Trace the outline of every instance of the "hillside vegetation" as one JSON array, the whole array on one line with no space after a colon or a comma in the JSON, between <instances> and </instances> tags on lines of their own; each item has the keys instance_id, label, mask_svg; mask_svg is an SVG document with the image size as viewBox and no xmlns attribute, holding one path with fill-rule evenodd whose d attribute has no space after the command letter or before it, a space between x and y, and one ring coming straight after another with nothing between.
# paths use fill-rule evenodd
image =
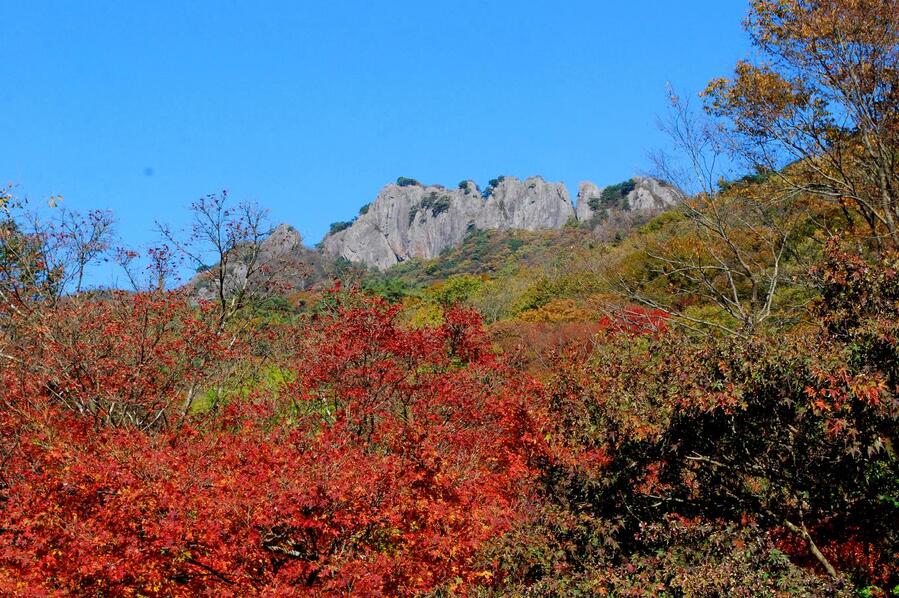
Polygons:
<instances>
[{"instance_id":1,"label":"hillside vegetation","mask_svg":"<svg viewBox=\"0 0 899 598\"><path fill-rule=\"evenodd\" d=\"M0 199L0 594L14 596L323 596L897 596L899 592L899 7L896 2L753 0L747 24L761 62L738 64L733 77L710 83L700 112L675 96L669 125L676 153L657 160L665 179L688 193L679 207L645 218L537 232L477 230L433 260L407 260L381 273L343 260L288 261L273 245L263 209L212 195L194 204L191 236L164 229L168 243L143 253L111 250L111 215L57 210L53 219L34 219L10 189ZM119 261L133 289L91 289L84 282L86 269L103 258ZM172 284L178 258L195 261L199 277L186 287ZM745 177L710 169L721 163L740 165Z\"/></svg>"}]
</instances>

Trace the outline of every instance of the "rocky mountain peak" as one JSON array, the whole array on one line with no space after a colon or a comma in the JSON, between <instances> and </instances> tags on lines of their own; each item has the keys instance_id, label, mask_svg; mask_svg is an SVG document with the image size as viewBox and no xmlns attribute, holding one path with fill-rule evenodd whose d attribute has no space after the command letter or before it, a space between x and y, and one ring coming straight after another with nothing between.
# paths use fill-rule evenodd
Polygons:
<instances>
[{"instance_id":1,"label":"rocky mountain peak","mask_svg":"<svg viewBox=\"0 0 899 598\"><path fill-rule=\"evenodd\" d=\"M302 246L302 237L298 230L289 224L283 223L273 229L266 239L263 240L260 246L260 254L263 258L282 255L293 252L298 248Z\"/></svg>"},{"instance_id":2,"label":"rocky mountain peak","mask_svg":"<svg viewBox=\"0 0 899 598\"><path fill-rule=\"evenodd\" d=\"M654 179L639 177L604 189L588 182L580 183L576 209L563 183L548 182L538 175L524 179L504 176L491 180L483 193L473 180L465 180L452 190L439 185L424 185L413 179L402 177L382 188L374 200L362 209L354 221L337 226L322 240L321 249L325 254L367 264L382 270L411 258L435 258L447 247L459 245L470 230L519 229L534 231L544 229L558 229L573 221L592 226L610 210L645 210L672 206L676 200L676 190Z\"/></svg>"}]
</instances>

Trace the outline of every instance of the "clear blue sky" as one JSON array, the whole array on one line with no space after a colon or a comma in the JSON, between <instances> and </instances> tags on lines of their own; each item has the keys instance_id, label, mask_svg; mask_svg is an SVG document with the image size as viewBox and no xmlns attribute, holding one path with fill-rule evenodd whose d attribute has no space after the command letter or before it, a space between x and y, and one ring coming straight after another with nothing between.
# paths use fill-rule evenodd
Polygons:
<instances>
[{"instance_id":1,"label":"clear blue sky","mask_svg":"<svg viewBox=\"0 0 899 598\"><path fill-rule=\"evenodd\" d=\"M71 209L110 208L117 214L119 235L136 247L153 239L153 221L184 222L187 205L198 196L226 188L237 198L253 198L271 209L273 220L294 223L309 244L319 240L331 221L348 219L386 183L401 175L450 186L470 177L482 184L497 175L537 175L575 187L584 178L602 185L616 182L648 168L646 152L663 144L655 119L666 110L666 80L682 91L698 92L711 77L727 74L749 48L740 24L747 7L744 0L587 0L525 1L521 0L216 2L170 1L125 2L1 0L0 19L3 25L0 77L0 181L12 181L33 203L59 193Z\"/></svg>"}]
</instances>

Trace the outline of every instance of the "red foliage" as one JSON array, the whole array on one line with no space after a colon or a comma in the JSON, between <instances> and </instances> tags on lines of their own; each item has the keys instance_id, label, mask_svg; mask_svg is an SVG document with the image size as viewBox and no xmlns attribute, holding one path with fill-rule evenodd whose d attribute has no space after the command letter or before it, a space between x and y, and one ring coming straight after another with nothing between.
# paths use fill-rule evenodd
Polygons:
<instances>
[{"instance_id":1,"label":"red foliage","mask_svg":"<svg viewBox=\"0 0 899 598\"><path fill-rule=\"evenodd\" d=\"M548 367L555 355L564 354L574 357L578 355L583 359L594 348L597 338L606 335L615 336L621 334L628 336L664 334L668 329L669 316L665 312L631 305L620 309L613 315L604 315L591 322L530 322L508 321L495 324L492 328L492 337L511 361L537 375L554 373L555 369Z\"/></svg>"},{"instance_id":2,"label":"red foliage","mask_svg":"<svg viewBox=\"0 0 899 598\"><path fill-rule=\"evenodd\" d=\"M3 380L8 389L17 389L6 397L7 402L21 408L39 409L43 405L60 405L102 423L149 427L164 421L172 402L178 400L178 393L200 379L209 363L225 356L223 337L206 316L204 307L191 308L183 296L176 293L116 293L104 298L73 297L63 301L52 309L34 313L34 318L19 327L16 336L3 350L21 367L3 370Z\"/></svg>"},{"instance_id":3,"label":"red foliage","mask_svg":"<svg viewBox=\"0 0 899 598\"><path fill-rule=\"evenodd\" d=\"M398 307L335 289L308 318L246 323L260 333L253 344L239 344L214 315L180 295L165 293L64 297L51 306L6 310L0 350L8 366L0 372L0 595L354 595L467 594L478 586L558 594L579 578L595 591L597 579L622 595L675 588L701 595L738 587L769 588L791 579L818 588L790 563L771 555L769 533L792 558L809 569L832 566L859 583L895 584L896 534L889 524L895 501L895 346L884 332L895 319L895 304L837 310L850 281L854 296L895 293L894 269L873 277L855 263L852 275L829 277L824 300L833 302L821 328L777 338L703 340L666 332L665 314L637 309L578 328L525 326L516 338L552 376L545 388L495 354L475 312L449 308L440 327L409 330L397 324ZM207 393L223 398L202 416L188 413L189 398ZM278 384L265 383L253 373L261 364L276 371ZM793 521L809 525L805 536L796 533Z\"/></svg>"},{"instance_id":4,"label":"red foliage","mask_svg":"<svg viewBox=\"0 0 899 598\"><path fill-rule=\"evenodd\" d=\"M872 536L856 526L830 523L813 526L809 531L817 540L820 550L839 571L867 580L873 584L887 584L891 577L899 573L899 555L885 554L877 538ZM807 542L783 528L779 527L772 530L771 534L778 549L789 555L791 559L810 569L815 569L823 573L820 563L810 556Z\"/></svg>"},{"instance_id":5,"label":"red foliage","mask_svg":"<svg viewBox=\"0 0 899 598\"><path fill-rule=\"evenodd\" d=\"M296 379L280 397L260 392L225 407L222 412L174 426L142 430L112 425L58 403L22 413L19 439L4 465L3 525L0 529L0 593L142 595L346 594L407 594L498 579L498 572L474 559L479 549L523 517L521 502L531 494L532 462L543 449L538 423L533 419L534 389L516 379L490 354L477 317L468 311L450 311L441 328L410 331L396 327L393 308L376 303L341 309L312 328L297 329L291 369ZM82 356L95 356L90 371L101 377L103 392L143 394L156 409L176 352L189 349L160 342L151 361L135 360L135 351L109 352L109 331L79 345ZM75 376L71 386L76 397L83 397L88 385ZM137 371L151 386L133 387ZM118 372L115 360L134 368ZM6 400L27 400L7 392ZM123 319L115 333L127 330Z\"/></svg>"}]
</instances>

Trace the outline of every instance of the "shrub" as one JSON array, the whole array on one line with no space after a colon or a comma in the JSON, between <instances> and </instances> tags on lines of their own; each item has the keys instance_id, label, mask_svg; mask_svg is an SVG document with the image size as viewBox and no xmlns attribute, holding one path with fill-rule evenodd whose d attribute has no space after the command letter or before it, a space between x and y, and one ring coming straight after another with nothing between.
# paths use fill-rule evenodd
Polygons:
<instances>
[{"instance_id":1,"label":"shrub","mask_svg":"<svg viewBox=\"0 0 899 598\"><path fill-rule=\"evenodd\" d=\"M604 188L598 198L592 197L588 200L588 204L593 211L604 208L628 209L627 197L636 187L636 182L632 179Z\"/></svg>"},{"instance_id":2,"label":"shrub","mask_svg":"<svg viewBox=\"0 0 899 598\"><path fill-rule=\"evenodd\" d=\"M818 309L819 327L784 335L698 341L675 331L662 335L595 337L592 357L585 360L567 354L554 366L559 374L551 383L551 421L560 427L550 434L563 442L562 456L573 447L577 456L559 457L559 465L548 472L546 495L570 514L558 540L571 542L575 562L605 562L610 553L651 563L660 548L647 532L654 527L661 532L667 556L696 550L696 541L672 538L671 518L689 522L689 527L711 523L757 529L797 565L831 575L838 585L848 577L855 583L891 588L899 582L899 537L892 523L899 515L899 481L896 424L899 414L896 394L895 298L899 295L895 261L866 262L831 249L817 276L825 292ZM569 565L558 562L551 570L563 570ZM605 456L591 465L590 455Z\"/></svg>"},{"instance_id":3,"label":"shrub","mask_svg":"<svg viewBox=\"0 0 899 598\"><path fill-rule=\"evenodd\" d=\"M440 325L410 330L397 325L397 308L348 292L333 296L309 327L290 327L285 333L297 341L292 355L282 355L274 393L261 379L256 391L217 410L158 429L105 426L88 410L62 409L51 395L45 409L35 410L35 389L12 385L8 368L0 369L0 386L7 409L0 413L0 446L3 462L0 490L0 595L133 595L162 596L235 595L428 595L444 584L458 585L501 574L474 559L483 545L501 535L526 514L524 492L533 476L526 459L538 435L525 412L537 394L495 359L476 315L459 309L445 310ZM118 329L104 335L104 320L92 319L98 333L89 340L113 367L121 355L105 346L119 340ZM110 392L124 389L142 373L109 367ZM136 355L155 339L152 334L134 339L130 351ZM169 373L163 359L149 373L165 380ZM124 326L140 326L141 318L121 319ZM184 347L178 330L167 336ZM165 358L183 358L166 346ZM66 392L66 385L55 385L50 393Z\"/></svg>"},{"instance_id":4,"label":"shrub","mask_svg":"<svg viewBox=\"0 0 899 598\"><path fill-rule=\"evenodd\" d=\"M410 207L409 218L409 225L411 226L419 212L430 210L432 216L436 217L449 210L451 200L450 196L432 191L421 200L419 204Z\"/></svg>"},{"instance_id":5,"label":"shrub","mask_svg":"<svg viewBox=\"0 0 899 598\"><path fill-rule=\"evenodd\" d=\"M331 224L329 228L329 235L333 235L348 228L352 226L354 222L352 221L339 221Z\"/></svg>"},{"instance_id":6,"label":"shrub","mask_svg":"<svg viewBox=\"0 0 899 598\"><path fill-rule=\"evenodd\" d=\"M505 180L506 177L503 174L493 179L489 180L487 187L482 194L485 198L489 196L500 183Z\"/></svg>"},{"instance_id":7,"label":"shrub","mask_svg":"<svg viewBox=\"0 0 899 598\"><path fill-rule=\"evenodd\" d=\"M379 296L392 303L402 299L410 294L410 289L408 284L404 281L398 278L392 277L375 277L363 281L361 285L362 290L373 295Z\"/></svg>"},{"instance_id":8,"label":"shrub","mask_svg":"<svg viewBox=\"0 0 899 598\"><path fill-rule=\"evenodd\" d=\"M433 217L435 217L449 209L451 200L449 195L442 195L432 191L429 195L423 198L420 204L420 208L426 210L430 209Z\"/></svg>"},{"instance_id":9,"label":"shrub","mask_svg":"<svg viewBox=\"0 0 899 598\"><path fill-rule=\"evenodd\" d=\"M428 292L431 299L440 305L447 307L467 301L473 295L479 291L484 286L484 282L481 278L467 274L462 274L449 277L445 282L434 285Z\"/></svg>"},{"instance_id":10,"label":"shrub","mask_svg":"<svg viewBox=\"0 0 899 598\"><path fill-rule=\"evenodd\" d=\"M401 187L416 186L421 186L421 183L415 179L399 176L396 181L396 184Z\"/></svg>"},{"instance_id":11,"label":"shrub","mask_svg":"<svg viewBox=\"0 0 899 598\"><path fill-rule=\"evenodd\" d=\"M432 215L436 216L449 210L450 204L450 196L442 196L436 200L431 207Z\"/></svg>"},{"instance_id":12,"label":"shrub","mask_svg":"<svg viewBox=\"0 0 899 598\"><path fill-rule=\"evenodd\" d=\"M745 175L735 180L726 180L722 179L718 184L720 191L724 192L747 186L762 184L771 179L775 171L764 169L759 169L754 173Z\"/></svg>"}]
</instances>

